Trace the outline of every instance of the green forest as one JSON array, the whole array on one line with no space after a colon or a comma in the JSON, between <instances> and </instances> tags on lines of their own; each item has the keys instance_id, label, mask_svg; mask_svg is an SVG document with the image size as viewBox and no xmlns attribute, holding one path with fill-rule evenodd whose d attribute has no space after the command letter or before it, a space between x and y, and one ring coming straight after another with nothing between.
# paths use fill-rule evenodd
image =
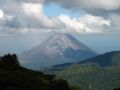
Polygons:
<instances>
[{"instance_id":1,"label":"green forest","mask_svg":"<svg viewBox=\"0 0 120 90\"><path fill-rule=\"evenodd\" d=\"M120 59L120 52L109 52L111 53L106 53L90 59L80 62L71 64L61 65L53 67L46 72L48 72L54 74L58 75L57 76L57 78L62 78L66 80L71 84L80 86L84 90L115 90L113 89L118 90L120 90ZM67 65L69 66L66 66Z\"/></svg>"}]
</instances>

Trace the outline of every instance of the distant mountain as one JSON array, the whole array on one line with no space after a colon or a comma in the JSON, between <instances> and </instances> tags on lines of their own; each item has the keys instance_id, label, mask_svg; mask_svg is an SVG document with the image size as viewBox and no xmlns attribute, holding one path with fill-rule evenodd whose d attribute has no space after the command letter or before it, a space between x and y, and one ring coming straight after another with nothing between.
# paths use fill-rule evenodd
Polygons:
<instances>
[{"instance_id":1,"label":"distant mountain","mask_svg":"<svg viewBox=\"0 0 120 90\"><path fill-rule=\"evenodd\" d=\"M74 62L82 60L93 57L97 55L97 53L85 45L80 42L72 36L70 34L60 33L56 33L50 37L41 44L38 46L30 50L23 53L20 56L19 55L20 59L24 61L24 65L29 67L36 68L44 67L58 64L66 63L70 62Z\"/></svg>"},{"instance_id":2,"label":"distant mountain","mask_svg":"<svg viewBox=\"0 0 120 90\"><path fill-rule=\"evenodd\" d=\"M84 90L88 90L90 85L92 89L90 90L113 90L115 88L120 86L120 51L114 51L116 52L111 52L103 54L87 60L79 62L80 63L75 63L71 64L71 63L59 65L55 66L48 71L47 72L56 74L58 77L56 78L62 78L69 81L69 83L81 86L83 89Z\"/></svg>"},{"instance_id":3,"label":"distant mountain","mask_svg":"<svg viewBox=\"0 0 120 90\"><path fill-rule=\"evenodd\" d=\"M111 52L100 55L97 56L86 60L85 61L81 61L80 64L91 63L95 63L101 66L105 66L103 67L108 66L115 66L120 65L120 51L114 51L112 52Z\"/></svg>"},{"instance_id":4,"label":"distant mountain","mask_svg":"<svg viewBox=\"0 0 120 90\"><path fill-rule=\"evenodd\" d=\"M96 64L103 67L110 66L115 66L120 65L120 51L112 51L114 52L110 52L102 54L92 58L86 59L86 60L74 63L67 63L55 65L53 65L51 69L55 70L56 68L56 70L63 69L72 65L77 64L81 64L79 65L84 64Z\"/></svg>"}]
</instances>

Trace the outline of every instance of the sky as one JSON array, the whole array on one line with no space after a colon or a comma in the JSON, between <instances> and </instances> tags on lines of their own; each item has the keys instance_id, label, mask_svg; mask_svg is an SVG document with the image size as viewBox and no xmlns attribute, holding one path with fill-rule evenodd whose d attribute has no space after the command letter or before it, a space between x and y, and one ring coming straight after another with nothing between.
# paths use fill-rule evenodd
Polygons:
<instances>
[{"instance_id":1,"label":"sky","mask_svg":"<svg viewBox=\"0 0 120 90\"><path fill-rule=\"evenodd\" d=\"M12 53L20 53L38 45L41 43L53 33L51 32L69 33L73 35L76 38L99 53L102 53L116 50L120 50L120 0L67 0L0 0L0 54L11 52Z\"/></svg>"}]
</instances>

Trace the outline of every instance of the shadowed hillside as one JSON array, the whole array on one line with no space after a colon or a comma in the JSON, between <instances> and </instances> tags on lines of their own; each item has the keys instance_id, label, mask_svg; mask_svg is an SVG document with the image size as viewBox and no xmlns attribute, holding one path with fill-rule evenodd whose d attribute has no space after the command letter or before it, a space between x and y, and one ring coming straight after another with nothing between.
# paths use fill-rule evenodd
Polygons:
<instances>
[{"instance_id":1,"label":"shadowed hillside","mask_svg":"<svg viewBox=\"0 0 120 90\"><path fill-rule=\"evenodd\" d=\"M0 58L0 90L77 90L73 88L76 88L74 87L70 87L67 82L67 81L60 79L54 79L55 77L55 75L52 75L44 74L41 72L30 70L20 66L20 64L17 58L16 54L11 55L9 54L7 55L6 55Z\"/></svg>"}]
</instances>

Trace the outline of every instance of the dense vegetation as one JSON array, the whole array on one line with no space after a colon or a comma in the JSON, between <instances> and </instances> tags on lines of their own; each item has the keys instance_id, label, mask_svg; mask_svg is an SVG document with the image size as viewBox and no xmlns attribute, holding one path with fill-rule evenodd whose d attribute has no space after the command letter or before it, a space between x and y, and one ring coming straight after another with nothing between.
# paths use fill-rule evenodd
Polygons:
<instances>
[{"instance_id":1,"label":"dense vegetation","mask_svg":"<svg viewBox=\"0 0 120 90\"><path fill-rule=\"evenodd\" d=\"M88 89L93 90L120 90L120 59L120 52L109 52L111 53L107 53L96 57L79 63L74 64L70 64L66 66L66 68L65 65L62 65L63 67L52 68L50 71L50 73L53 73L57 75L57 78L62 78L66 80L72 84L81 86L83 89L84 90L90 90Z\"/></svg>"},{"instance_id":2,"label":"dense vegetation","mask_svg":"<svg viewBox=\"0 0 120 90\"><path fill-rule=\"evenodd\" d=\"M78 90L78 88L74 87L70 87L67 82L67 81L60 79L54 79L55 77L55 75L52 75L44 74L41 72L31 70L21 67L16 55L15 54L11 55L9 54L7 55L6 55L2 57L0 57L0 90Z\"/></svg>"},{"instance_id":3,"label":"dense vegetation","mask_svg":"<svg viewBox=\"0 0 120 90\"><path fill-rule=\"evenodd\" d=\"M79 86L83 88L83 90L120 90L120 52L110 52L112 53L107 53L88 60L82 62L76 63L75 64L71 63L67 64L59 65L51 69L50 72L54 75L44 74L41 72L35 71L28 69L25 68L21 66L16 55L16 54L11 55L9 54L2 57L0 57L0 90L82 90L79 88ZM78 87L73 87L78 85ZM74 85L73 86L69 86L72 85ZM56 76L57 74L57 78ZM69 81L69 85L68 83Z\"/></svg>"}]
</instances>

